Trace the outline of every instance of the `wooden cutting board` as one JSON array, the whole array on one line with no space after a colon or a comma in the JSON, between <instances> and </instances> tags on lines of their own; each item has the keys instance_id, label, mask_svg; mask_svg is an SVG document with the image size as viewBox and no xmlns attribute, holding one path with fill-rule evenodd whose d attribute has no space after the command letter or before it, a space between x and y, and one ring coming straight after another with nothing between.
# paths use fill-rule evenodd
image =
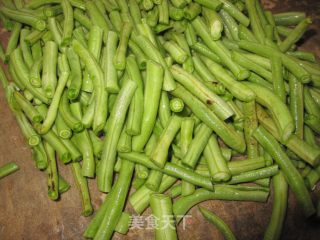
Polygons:
<instances>
[{"instance_id":1,"label":"wooden cutting board","mask_svg":"<svg viewBox=\"0 0 320 240\"><path fill-rule=\"evenodd\" d=\"M62 195L60 201L54 202L48 199L47 195L46 174L37 170L31 157L31 153L12 114L9 109L5 100L3 89L0 87L0 166L9 161L14 161L20 166L20 170L12 175L0 180L0 240L29 240L82 239L82 233L92 217L81 217L81 203L79 194L73 182L70 167L59 165L59 171L72 186L68 192ZM210 201L200 204L209 208L226 221L239 240L263 239L262 238L270 217L272 208L272 195L267 203L235 202ZM315 51L320 57L320 2L316 0L286 0L282 1L268 0L263 3L269 9L278 12L293 10L307 12L313 19L312 29L307 35L312 36L304 44L304 49ZM300 209L290 192L288 212L283 232L283 239L319 239L320 230L319 223L314 220L305 220ZM178 231L180 239L224 239L215 227L205 221L195 206L189 213L192 217L188 218L185 225L179 224ZM113 239L152 239L154 235L152 230L140 229L136 227L125 236L116 233ZM89 181L93 206L97 209L105 196L97 191L94 180ZM7 43L8 32L0 28L0 39L3 45ZM320 198L319 189L316 189L313 194L314 199ZM150 213L150 209L143 215L147 217ZM129 206L128 211L133 212Z\"/></svg>"}]
</instances>

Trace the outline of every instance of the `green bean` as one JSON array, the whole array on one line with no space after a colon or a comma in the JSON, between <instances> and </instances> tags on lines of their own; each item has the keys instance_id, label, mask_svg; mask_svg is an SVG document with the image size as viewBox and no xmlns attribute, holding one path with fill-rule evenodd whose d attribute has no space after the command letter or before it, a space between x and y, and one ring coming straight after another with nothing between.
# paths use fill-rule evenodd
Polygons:
<instances>
[{"instance_id":1,"label":"green bean","mask_svg":"<svg viewBox=\"0 0 320 240\"><path fill-rule=\"evenodd\" d=\"M146 68L146 63L147 59L145 55L141 49L131 40L130 39L128 44L130 49L136 57L136 59L138 63L140 70L142 70Z\"/></svg>"},{"instance_id":2,"label":"green bean","mask_svg":"<svg viewBox=\"0 0 320 240\"><path fill-rule=\"evenodd\" d=\"M162 126L165 127L167 124L170 118L171 114L170 103L167 92L163 91L162 90L161 94L159 106L159 111L158 115Z\"/></svg>"},{"instance_id":3,"label":"green bean","mask_svg":"<svg viewBox=\"0 0 320 240\"><path fill-rule=\"evenodd\" d=\"M1 6L1 11L4 15L13 20L24 24L29 25L36 29L40 31L43 31L46 27L46 22L35 15L24 11L16 10L8 8L3 6L2 8Z\"/></svg>"},{"instance_id":4,"label":"green bean","mask_svg":"<svg viewBox=\"0 0 320 240\"><path fill-rule=\"evenodd\" d=\"M172 199L178 197L180 194L181 196L182 190L182 184L176 184L178 185L174 185L170 190L170 194L169 194Z\"/></svg>"},{"instance_id":5,"label":"green bean","mask_svg":"<svg viewBox=\"0 0 320 240\"><path fill-rule=\"evenodd\" d=\"M272 56L271 59L271 65L272 75L274 90L275 93L285 104L286 100L286 95L284 82L283 77L282 59L277 56Z\"/></svg>"},{"instance_id":6,"label":"green bean","mask_svg":"<svg viewBox=\"0 0 320 240\"><path fill-rule=\"evenodd\" d=\"M204 156L207 160L207 162L209 169L210 175L213 181L218 181L216 182L224 181L228 181L231 177L231 173L228 168L225 160L222 155L220 148L217 141L217 137L215 135L211 135L208 140L208 142L205 148L204 149Z\"/></svg>"},{"instance_id":7,"label":"green bean","mask_svg":"<svg viewBox=\"0 0 320 240\"><path fill-rule=\"evenodd\" d=\"M276 95L266 88L262 87L257 84L247 82L245 85L252 89L255 92L256 96L256 101L269 109L272 113L272 115L274 119L279 132L280 132L281 140L286 143L288 139L292 133L294 129L294 125L292 117L290 114L289 110L286 105L282 102L280 100Z\"/></svg>"},{"instance_id":8,"label":"green bean","mask_svg":"<svg viewBox=\"0 0 320 240\"><path fill-rule=\"evenodd\" d=\"M256 73L264 78L270 82L272 82L274 78L272 75L272 73L253 61L247 58L245 55L235 51L233 51L232 54L232 59L236 62L243 67ZM280 59L277 57L274 58L279 61ZM282 72L281 70L280 72Z\"/></svg>"},{"instance_id":9,"label":"green bean","mask_svg":"<svg viewBox=\"0 0 320 240\"><path fill-rule=\"evenodd\" d=\"M244 40L253 42L257 42L257 39L256 38L250 30L241 24L239 26L239 36L240 40Z\"/></svg>"},{"instance_id":10,"label":"green bean","mask_svg":"<svg viewBox=\"0 0 320 240\"><path fill-rule=\"evenodd\" d=\"M137 38L136 36L134 41L135 41L138 46L142 49L148 58L160 64L164 69L164 73L163 90L168 91L175 89L176 85L176 84L173 79L172 75L163 57L159 51L147 37L140 35Z\"/></svg>"},{"instance_id":11,"label":"green bean","mask_svg":"<svg viewBox=\"0 0 320 240\"><path fill-rule=\"evenodd\" d=\"M89 28L91 28L93 24L90 19L86 16L82 10L78 9L74 9L73 13L74 19L78 22L83 26L89 30L91 29Z\"/></svg>"},{"instance_id":12,"label":"green bean","mask_svg":"<svg viewBox=\"0 0 320 240\"><path fill-rule=\"evenodd\" d=\"M2 14L1 10L0 13L0 19L3 24L3 26L6 30L11 31L12 31L14 24L14 22Z\"/></svg>"},{"instance_id":13,"label":"green bean","mask_svg":"<svg viewBox=\"0 0 320 240\"><path fill-rule=\"evenodd\" d=\"M304 19L296 26L284 40L280 43L279 48L282 52L285 52L290 49L293 44L294 44L300 39L307 29L312 22L310 18L305 18L307 19Z\"/></svg>"},{"instance_id":14,"label":"green bean","mask_svg":"<svg viewBox=\"0 0 320 240\"><path fill-rule=\"evenodd\" d=\"M61 5L56 5L54 6L44 7L43 10L45 16L48 17L54 17L63 13L63 9L62 9Z\"/></svg>"},{"instance_id":15,"label":"green bean","mask_svg":"<svg viewBox=\"0 0 320 240\"><path fill-rule=\"evenodd\" d=\"M40 73L42 69L43 61L41 57L40 59L36 60L33 64L30 70L30 74L29 76L30 80L30 84L35 87L41 87L42 83L41 82L41 78Z\"/></svg>"},{"instance_id":16,"label":"green bean","mask_svg":"<svg viewBox=\"0 0 320 240\"><path fill-rule=\"evenodd\" d=\"M179 98L174 98L170 100L170 108L172 112L176 112L177 113L183 111L184 107L184 102Z\"/></svg>"},{"instance_id":17,"label":"green bean","mask_svg":"<svg viewBox=\"0 0 320 240\"><path fill-rule=\"evenodd\" d=\"M228 162L228 167L232 175L239 175L239 174L254 170L265 167L265 159L262 157L256 157L254 158L250 158L242 160L237 160Z\"/></svg>"},{"instance_id":18,"label":"green bean","mask_svg":"<svg viewBox=\"0 0 320 240\"><path fill-rule=\"evenodd\" d=\"M181 152L183 156L186 154L191 143L192 142L194 125L195 123L193 119L191 118L184 118L181 124L181 131L180 140L181 148ZM186 196L191 194L194 192L195 188L195 186L194 185L184 181L182 181L181 189L182 193L181 191L182 196Z\"/></svg>"},{"instance_id":19,"label":"green bean","mask_svg":"<svg viewBox=\"0 0 320 240\"><path fill-rule=\"evenodd\" d=\"M110 11L109 18L110 16L110 20L113 26L117 32L120 32L122 25L122 21L121 16L119 11L115 10L111 12Z\"/></svg>"},{"instance_id":20,"label":"green bean","mask_svg":"<svg viewBox=\"0 0 320 240\"><path fill-rule=\"evenodd\" d=\"M60 102L59 111L59 113L69 128L70 127L73 131L78 132L82 131L84 126L83 125L80 120L72 115L69 104L68 99L67 92L65 91L62 95Z\"/></svg>"},{"instance_id":21,"label":"green bean","mask_svg":"<svg viewBox=\"0 0 320 240\"><path fill-rule=\"evenodd\" d=\"M67 81L69 76L69 73L67 72L62 72L59 78L57 87L55 93L54 93L52 101L49 107L48 112L45 119L41 126L37 127L36 127L38 131L40 134L44 134L48 132L51 128L54 123L55 120L58 112L58 109L61 97Z\"/></svg>"},{"instance_id":22,"label":"green bean","mask_svg":"<svg viewBox=\"0 0 320 240\"><path fill-rule=\"evenodd\" d=\"M72 163L71 165L73 176L75 180L77 186L81 195L82 205L82 215L85 216L89 216L92 214L93 210L92 203L91 205L90 195L88 187L87 179L83 176L82 175L81 167L80 163Z\"/></svg>"},{"instance_id":23,"label":"green bean","mask_svg":"<svg viewBox=\"0 0 320 240\"><path fill-rule=\"evenodd\" d=\"M163 173L159 171L153 170L151 170L145 183L145 186L149 189L155 192L157 192L160 186L162 178L163 178ZM143 166L142 164L141 166Z\"/></svg>"},{"instance_id":24,"label":"green bean","mask_svg":"<svg viewBox=\"0 0 320 240\"><path fill-rule=\"evenodd\" d=\"M42 117L37 110L33 107L31 103L26 99L18 92L14 92L13 95L15 100L21 109L26 115L29 120L33 123L40 123L43 119Z\"/></svg>"},{"instance_id":25,"label":"green bean","mask_svg":"<svg viewBox=\"0 0 320 240\"><path fill-rule=\"evenodd\" d=\"M178 223L182 218L188 211L192 207L198 203L208 200L213 199L227 200L236 201L249 201L266 202L268 195L268 193L260 190L244 190L231 187L225 185L220 186L216 186L215 190L214 192L203 189L202 188L198 189L191 195L183 197L176 201L173 205L173 211Z\"/></svg>"},{"instance_id":26,"label":"green bean","mask_svg":"<svg viewBox=\"0 0 320 240\"><path fill-rule=\"evenodd\" d=\"M245 0L246 6L250 20L250 25L255 36L260 43L264 43L265 35L261 20L259 17L259 15L257 7L258 2L255 0Z\"/></svg>"},{"instance_id":27,"label":"green bean","mask_svg":"<svg viewBox=\"0 0 320 240\"><path fill-rule=\"evenodd\" d=\"M48 188L48 195L51 200L57 200L59 197L59 179L57 171L57 166L55 152L53 148L46 142L44 144L45 151L47 155L48 161L48 165L47 169L48 175L48 184L47 182Z\"/></svg>"},{"instance_id":28,"label":"green bean","mask_svg":"<svg viewBox=\"0 0 320 240\"><path fill-rule=\"evenodd\" d=\"M206 7L210 9L218 11L222 8L223 4L220 0L195 0L195 2L203 6L204 7Z\"/></svg>"},{"instance_id":29,"label":"green bean","mask_svg":"<svg viewBox=\"0 0 320 240\"><path fill-rule=\"evenodd\" d=\"M48 27L49 31L48 32L52 34L52 37L56 44L59 46L61 45L62 39L61 32L58 26L56 19L53 17L49 17L48 20ZM45 36L44 34L43 36Z\"/></svg>"},{"instance_id":30,"label":"green bean","mask_svg":"<svg viewBox=\"0 0 320 240\"><path fill-rule=\"evenodd\" d=\"M200 4L195 3L192 2L188 4L184 9L184 15L185 19L192 20L200 14L202 9Z\"/></svg>"},{"instance_id":31,"label":"green bean","mask_svg":"<svg viewBox=\"0 0 320 240\"><path fill-rule=\"evenodd\" d=\"M217 82L217 81L213 75L206 66L197 54L194 53L192 57L192 58L196 72L199 76L201 80L204 80L204 83L207 87L207 84L205 83L209 82L209 85Z\"/></svg>"},{"instance_id":32,"label":"green bean","mask_svg":"<svg viewBox=\"0 0 320 240\"><path fill-rule=\"evenodd\" d=\"M30 32L29 30L24 28L24 29L21 30L20 37L20 45L22 52L23 57L25 62L29 69L30 69L33 64L33 59L30 47L26 44L25 40L26 36L28 36Z\"/></svg>"},{"instance_id":33,"label":"green bean","mask_svg":"<svg viewBox=\"0 0 320 240\"><path fill-rule=\"evenodd\" d=\"M82 174L84 177L88 177L90 178L94 177L95 171L95 164L92 144L91 139L87 130L77 133L73 134L72 141L76 144L80 151L82 155L83 160L82 163Z\"/></svg>"},{"instance_id":34,"label":"green bean","mask_svg":"<svg viewBox=\"0 0 320 240\"><path fill-rule=\"evenodd\" d=\"M147 74L145 83L144 96L144 101L143 114L141 126L142 132L138 135L133 137L132 147L134 151L142 151L150 136L154 127L155 122L158 110L159 103L163 78L164 71L160 65L152 61L147 61Z\"/></svg>"},{"instance_id":35,"label":"green bean","mask_svg":"<svg viewBox=\"0 0 320 240\"><path fill-rule=\"evenodd\" d=\"M183 19L184 17L184 9L180 8L178 8L174 6L170 3L169 4L169 18L175 20L175 21L179 21ZM161 6L161 4L159 7L160 10Z\"/></svg>"},{"instance_id":36,"label":"green bean","mask_svg":"<svg viewBox=\"0 0 320 240\"><path fill-rule=\"evenodd\" d=\"M192 24L194 28L197 33L209 48L218 55L221 60L233 73L237 78L237 79L241 80L245 79L249 76L249 72L248 71L243 69L236 64L231 60L231 56L229 50L223 46L223 45L219 40L215 41L212 41L209 32L208 32L204 23L199 17L196 17L192 22Z\"/></svg>"},{"instance_id":37,"label":"green bean","mask_svg":"<svg viewBox=\"0 0 320 240\"><path fill-rule=\"evenodd\" d=\"M303 20L306 18L306 14L303 12L286 12L282 13L274 14L274 17L276 25L285 26L289 26L298 24Z\"/></svg>"},{"instance_id":38,"label":"green bean","mask_svg":"<svg viewBox=\"0 0 320 240\"><path fill-rule=\"evenodd\" d=\"M109 202L107 198L102 204L98 210L98 211L87 227L83 235L84 237L89 238L94 238L95 235L102 221ZM128 230L131 219L130 218L130 214L126 213L127 212L122 212L122 213L117 224L115 228L115 231L120 233L125 235Z\"/></svg>"},{"instance_id":39,"label":"green bean","mask_svg":"<svg viewBox=\"0 0 320 240\"><path fill-rule=\"evenodd\" d=\"M242 48L248 51L250 51L265 57L271 58L271 56L275 54L279 55L281 58L283 65L303 83L305 83L309 82L310 78L310 74L290 57L277 51L277 50L273 48L268 46L246 41L241 40L239 43L240 48Z\"/></svg>"},{"instance_id":40,"label":"green bean","mask_svg":"<svg viewBox=\"0 0 320 240\"><path fill-rule=\"evenodd\" d=\"M182 118L175 115L173 115L170 119L167 125L159 138L157 145L152 152L150 157L152 162L156 165L161 168L163 168L166 162L168 154L168 151L172 141L179 130L181 126Z\"/></svg>"},{"instance_id":41,"label":"green bean","mask_svg":"<svg viewBox=\"0 0 320 240\"><path fill-rule=\"evenodd\" d=\"M138 2L137 0L130 0L128 1L129 9L130 13L133 19L135 24L137 24L141 23L141 17L142 19L139 7Z\"/></svg>"},{"instance_id":42,"label":"green bean","mask_svg":"<svg viewBox=\"0 0 320 240\"><path fill-rule=\"evenodd\" d=\"M0 179L1 179L19 170L19 166L15 163L13 162L9 162L11 163L8 163L0 167Z\"/></svg>"},{"instance_id":43,"label":"green bean","mask_svg":"<svg viewBox=\"0 0 320 240\"><path fill-rule=\"evenodd\" d=\"M292 114L294 120L295 130L295 135L296 135L301 139L303 139L303 135L304 115L303 94L304 96L303 89L303 85L292 75L289 76L290 97L290 106L289 104L291 114Z\"/></svg>"},{"instance_id":44,"label":"green bean","mask_svg":"<svg viewBox=\"0 0 320 240\"><path fill-rule=\"evenodd\" d=\"M213 112L212 112L202 103L187 91L183 87L179 85L175 90L171 92L174 96L182 99L187 106L191 109L193 113L215 132L219 136L223 139L225 143L240 152L242 152L245 150L245 146L244 141L240 135L233 129L228 125L223 122L215 116Z\"/></svg>"},{"instance_id":45,"label":"green bean","mask_svg":"<svg viewBox=\"0 0 320 240\"><path fill-rule=\"evenodd\" d=\"M116 51L113 59L113 63L116 69L119 70L124 70L126 65L126 57L125 57L127 49L128 42L131 34L132 28L132 24L128 22L124 22L121 29L120 34L120 36L119 45Z\"/></svg>"},{"instance_id":46,"label":"green bean","mask_svg":"<svg viewBox=\"0 0 320 240\"><path fill-rule=\"evenodd\" d=\"M58 45L54 42L50 41L45 44L44 49L43 61L42 82L42 86L44 90L47 97L49 98L53 98L56 88L57 82L56 71L57 61L58 49Z\"/></svg>"},{"instance_id":47,"label":"green bean","mask_svg":"<svg viewBox=\"0 0 320 240\"><path fill-rule=\"evenodd\" d=\"M19 37L22 26L22 24L17 22L15 22L13 26L9 40L7 45L5 54L6 58L5 59L5 63L7 63L8 62L10 57L13 52L17 47L18 41L19 41Z\"/></svg>"},{"instance_id":48,"label":"green bean","mask_svg":"<svg viewBox=\"0 0 320 240\"><path fill-rule=\"evenodd\" d=\"M93 55L79 42L77 40L73 40L72 44L73 48L80 58L85 64L88 71L92 77L94 87L95 95L95 101L93 125L93 130L97 133L101 131L104 127L108 110L107 109L107 104L106 104L108 96L106 91L105 91L103 79L103 73L101 69Z\"/></svg>"},{"instance_id":49,"label":"green bean","mask_svg":"<svg viewBox=\"0 0 320 240\"><path fill-rule=\"evenodd\" d=\"M298 58L298 59L308 61L312 63L315 63L316 61L315 55L313 53L304 51L287 51L286 53L291 56Z\"/></svg>"},{"instance_id":50,"label":"green bean","mask_svg":"<svg viewBox=\"0 0 320 240\"><path fill-rule=\"evenodd\" d=\"M122 132L121 132L117 147L117 151L120 152L130 152L132 149L132 139L131 135L127 134L126 131L126 124L122 130Z\"/></svg>"},{"instance_id":51,"label":"green bean","mask_svg":"<svg viewBox=\"0 0 320 240\"><path fill-rule=\"evenodd\" d=\"M139 214L140 214L148 207L150 200L150 195L154 192L146 187L145 185L142 185L138 190L129 197L129 201L134 210ZM165 175L164 175L158 191L158 193L162 193L164 192L172 186L177 180L178 179Z\"/></svg>"},{"instance_id":52,"label":"green bean","mask_svg":"<svg viewBox=\"0 0 320 240\"><path fill-rule=\"evenodd\" d=\"M206 145L212 133L212 130L207 125L203 124L201 124L199 128L198 132L196 132L195 136L190 144L188 148L188 150L185 154L182 160L182 163L190 168L195 168L196 165L199 160L201 154L205 148Z\"/></svg>"},{"instance_id":53,"label":"green bean","mask_svg":"<svg viewBox=\"0 0 320 240\"><path fill-rule=\"evenodd\" d=\"M208 210L204 208L200 207L199 208L199 209L204 218L208 221L216 226L221 232L225 238L227 240L234 240L236 239L232 232L226 223L220 218L219 217Z\"/></svg>"},{"instance_id":54,"label":"green bean","mask_svg":"<svg viewBox=\"0 0 320 240\"><path fill-rule=\"evenodd\" d=\"M211 72L216 78L219 82L220 82L239 100L247 102L252 100L256 97L253 91L243 84L234 80L227 72L224 68L209 59L205 57L200 58L203 60Z\"/></svg>"},{"instance_id":55,"label":"green bean","mask_svg":"<svg viewBox=\"0 0 320 240\"><path fill-rule=\"evenodd\" d=\"M181 64L185 62L187 60L188 56L186 52L176 43L172 41L168 41L163 44L163 45L166 50L169 54L176 62Z\"/></svg>"},{"instance_id":56,"label":"green bean","mask_svg":"<svg viewBox=\"0 0 320 240\"><path fill-rule=\"evenodd\" d=\"M135 92L134 96L129 109L127 121L126 132L131 135L139 135L141 131L141 127L143 114L143 100L144 102L143 95L143 83L138 64L134 56L135 55L129 55L127 59L127 71L130 79L134 80L137 84L137 88Z\"/></svg>"},{"instance_id":57,"label":"green bean","mask_svg":"<svg viewBox=\"0 0 320 240\"><path fill-rule=\"evenodd\" d=\"M221 63L221 59L207 47L203 44L198 42L192 45L191 44L191 48L202 55L208 58L217 63Z\"/></svg>"},{"instance_id":58,"label":"green bean","mask_svg":"<svg viewBox=\"0 0 320 240\"><path fill-rule=\"evenodd\" d=\"M100 226L94 238L98 240L99 239L107 239L111 238L113 232L120 218L120 216L124 207L127 194L129 189L134 168L134 164L130 162L123 159L123 162L118 179L108 196L109 202L107 209L105 210L105 214L102 221Z\"/></svg>"},{"instance_id":59,"label":"green bean","mask_svg":"<svg viewBox=\"0 0 320 240\"><path fill-rule=\"evenodd\" d=\"M42 170L47 169L48 165L48 158L46 153L45 150L44 146L42 142L36 146L32 147L31 152L32 150L32 158L35 162L37 169Z\"/></svg>"},{"instance_id":60,"label":"green bean","mask_svg":"<svg viewBox=\"0 0 320 240\"><path fill-rule=\"evenodd\" d=\"M223 9L221 9L219 13L221 17L223 22L229 30L233 40L239 40L239 29L238 25L234 19L230 16L228 12Z\"/></svg>"},{"instance_id":61,"label":"green bean","mask_svg":"<svg viewBox=\"0 0 320 240\"><path fill-rule=\"evenodd\" d=\"M302 178L296 169L292 164L288 157L282 149L280 145L273 136L266 131L261 125L254 131L254 136L258 141L267 151L273 158L277 163L283 172L289 185L294 193L298 201L301 205L306 216L312 215L315 211L313 204L305 186Z\"/></svg>"},{"instance_id":62,"label":"green bean","mask_svg":"<svg viewBox=\"0 0 320 240\"><path fill-rule=\"evenodd\" d=\"M72 34L74 26L74 21L73 10L70 2L66 0L61 0L61 4L63 11L64 18L63 27L63 31L62 38L61 47L68 46L71 42Z\"/></svg>"},{"instance_id":63,"label":"green bean","mask_svg":"<svg viewBox=\"0 0 320 240\"><path fill-rule=\"evenodd\" d=\"M68 61L70 66L71 73L69 78L70 84L68 87L68 99L73 100L77 98L79 96L81 88L82 82L82 73L81 68L80 61L78 56L72 48L68 48L66 52L67 54Z\"/></svg>"},{"instance_id":64,"label":"green bean","mask_svg":"<svg viewBox=\"0 0 320 240\"><path fill-rule=\"evenodd\" d=\"M158 19L158 23L163 24L167 24L165 25L169 24L169 20L170 10L169 12L170 7L168 6L172 5L168 3L168 0L162 0L162 3L153 9L158 9L158 15L159 15Z\"/></svg>"},{"instance_id":65,"label":"green bean","mask_svg":"<svg viewBox=\"0 0 320 240\"><path fill-rule=\"evenodd\" d=\"M58 136L64 139L69 139L72 135L72 131L67 125L59 113L58 113L56 118L55 120L55 124L57 131Z\"/></svg>"},{"instance_id":66,"label":"green bean","mask_svg":"<svg viewBox=\"0 0 320 240\"><path fill-rule=\"evenodd\" d=\"M218 0L223 3L223 4L222 8L227 12L236 20L240 23L247 27L249 25L250 21L239 9L229 1L225 0Z\"/></svg>"},{"instance_id":67,"label":"green bean","mask_svg":"<svg viewBox=\"0 0 320 240\"><path fill-rule=\"evenodd\" d=\"M214 112L217 116L223 120L227 119L228 118L233 115L233 112L227 104L218 96L207 88L204 84L187 72L180 68L176 65L170 68L174 78L185 87L192 93L195 95Z\"/></svg>"},{"instance_id":68,"label":"green bean","mask_svg":"<svg viewBox=\"0 0 320 240\"><path fill-rule=\"evenodd\" d=\"M164 167L162 169L158 167L152 162L150 160L146 155L140 153L134 152L130 152L132 153L119 153L119 156L133 162L142 164L143 165L154 170L160 171L170 176L180 178L197 186L200 186L210 190L214 189L213 188L213 186L209 178L203 177L200 175L188 169L178 165L174 163L167 162Z\"/></svg>"},{"instance_id":69,"label":"green bean","mask_svg":"<svg viewBox=\"0 0 320 240\"><path fill-rule=\"evenodd\" d=\"M289 139L285 145L292 151L299 156L299 157L313 166L317 165L318 161L319 163L320 151L294 135L292 135ZM280 136L276 126L272 119L266 113L258 104L256 111L257 109L257 116L260 123L261 124L279 141L280 141Z\"/></svg>"},{"instance_id":70,"label":"green bean","mask_svg":"<svg viewBox=\"0 0 320 240\"><path fill-rule=\"evenodd\" d=\"M244 121L244 131L247 149L247 154L249 158L254 158L258 156L258 145L257 140L253 138L252 134L255 129L258 125L257 117L256 112L256 107L255 101L250 101L252 102L244 103L243 106L243 110L245 118Z\"/></svg>"},{"instance_id":71,"label":"green bean","mask_svg":"<svg viewBox=\"0 0 320 240\"><path fill-rule=\"evenodd\" d=\"M308 114L312 115L318 118L320 118L320 109L319 107L312 97L310 93L310 92L309 88L305 87L303 90L304 100L304 106Z\"/></svg>"},{"instance_id":72,"label":"green bean","mask_svg":"<svg viewBox=\"0 0 320 240\"><path fill-rule=\"evenodd\" d=\"M95 4L94 1L87 1L85 2L86 10L93 24L99 26L103 30L106 37L109 30L109 27L104 17Z\"/></svg>"},{"instance_id":73,"label":"green bean","mask_svg":"<svg viewBox=\"0 0 320 240\"><path fill-rule=\"evenodd\" d=\"M175 226L173 223L172 206L172 202L170 197L166 195L162 194L151 194L150 200L150 204L152 212L155 218L156 218L157 226L155 233L155 238L159 240L162 239L177 239L177 234Z\"/></svg>"},{"instance_id":74,"label":"green bean","mask_svg":"<svg viewBox=\"0 0 320 240\"><path fill-rule=\"evenodd\" d=\"M64 164L69 163L71 159L71 155L64 144L62 142L59 138L53 131L52 129L45 134L42 135L42 138L48 142L54 150L58 153L59 157L59 158Z\"/></svg>"},{"instance_id":75,"label":"green bean","mask_svg":"<svg viewBox=\"0 0 320 240\"><path fill-rule=\"evenodd\" d=\"M286 182L286 180L282 172L280 172L272 178L272 182L274 190L274 194L273 207L271 218L266 231L265 230L264 239L280 239L281 232L285 217L286 213L287 204L288 192L288 186Z\"/></svg>"},{"instance_id":76,"label":"green bean","mask_svg":"<svg viewBox=\"0 0 320 240\"><path fill-rule=\"evenodd\" d=\"M113 64L113 60L116 50L117 46L118 38L117 34L115 32L109 31L106 43L106 52L104 56L104 80L107 92L115 93L119 92L118 79L116 70Z\"/></svg>"},{"instance_id":77,"label":"green bean","mask_svg":"<svg viewBox=\"0 0 320 240\"><path fill-rule=\"evenodd\" d=\"M160 6L158 7L154 7L152 10L148 11L146 19L146 23L151 27L156 27L158 23L159 19L159 12ZM139 19L140 22L135 23L137 24L141 24L142 23L141 20Z\"/></svg>"},{"instance_id":78,"label":"green bean","mask_svg":"<svg viewBox=\"0 0 320 240\"><path fill-rule=\"evenodd\" d=\"M131 81L127 81L124 85L120 91L116 101L109 118L108 122L107 127L109 133L104 141L104 146L101 158L100 166L99 166L97 174L98 180L98 186L99 190L105 192L109 192L111 189L113 177L113 166L115 162L116 152L116 148L123 126L126 114L128 108L137 86L136 82Z\"/></svg>"}]
</instances>

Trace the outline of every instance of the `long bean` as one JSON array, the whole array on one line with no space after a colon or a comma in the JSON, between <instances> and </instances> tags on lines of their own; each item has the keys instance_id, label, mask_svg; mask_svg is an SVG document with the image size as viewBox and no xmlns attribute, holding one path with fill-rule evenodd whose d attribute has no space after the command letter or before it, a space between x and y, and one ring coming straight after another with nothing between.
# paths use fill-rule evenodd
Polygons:
<instances>
[{"instance_id":1,"label":"long bean","mask_svg":"<svg viewBox=\"0 0 320 240\"><path fill-rule=\"evenodd\" d=\"M113 167L116 159L116 148L123 126L125 119L126 113L129 107L130 102L133 96L137 86L136 82L131 81L127 81L120 91L115 104L110 115L110 117L107 124L107 128L109 132L104 141L104 148L102 153L101 160L97 173L98 183L99 190L105 192L109 192L111 189L113 177Z\"/></svg>"},{"instance_id":2,"label":"long bean","mask_svg":"<svg viewBox=\"0 0 320 240\"><path fill-rule=\"evenodd\" d=\"M147 73L145 85L144 96L144 105L143 109L144 109L141 126L142 132L138 135L133 137L132 147L134 151L142 151L150 136L155 123L156 118L159 104L159 101L161 93L161 89L163 80L164 72L160 65L152 61L147 61Z\"/></svg>"},{"instance_id":3,"label":"long bean","mask_svg":"<svg viewBox=\"0 0 320 240\"><path fill-rule=\"evenodd\" d=\"M8 163L3 166L0 167L0 179L1 179L13 173L18 170L19 170L19 166L13 162L9 163Z\"/></svg>"},{"instance_id":4,"label":"long bean","mask_svg":"<svg viewBox=\"0 0 320 240\"><path fill-rule=\"evenodd\" d=\"M199 209L201 213L207 221L208 221L215 225L221 232L224 236L226 240L234 240L236 239L229 227L224 223L222 219L221 219L217 216L205 208L199 207Z\"/></svg>"},{"instance_id":5,"label":"long bean","mask_svg":"<svg viewBox=\"0 0 320 240\"><path fill-rule=\"evenodd\" d=\"M304 184L303 180L301 176L297 170L293 165L288 157L274 137L269 133L260 125L254 132L254 136L258 141L267 151L273 158L277 163L285 176L288 183L295 195L298 201L303 208L305 216L311 216L315 211L314 207L309 194Z\"/></svg>"}]
</instances>

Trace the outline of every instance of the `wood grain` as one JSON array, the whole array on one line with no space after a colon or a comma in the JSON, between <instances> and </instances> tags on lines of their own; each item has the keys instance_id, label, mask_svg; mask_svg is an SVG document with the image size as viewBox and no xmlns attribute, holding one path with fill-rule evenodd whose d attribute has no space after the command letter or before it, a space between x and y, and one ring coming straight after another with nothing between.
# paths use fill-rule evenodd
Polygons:
<instances>
[{"instance_id":1,"label":"wood grain","mask_svg":"<svg viewBox=\"0 0 320 240\"><path fill-rule=\"evenodd\" d=\"M29 240L82 239L82 234L90 219L81 216L81 200L73 182L70 167L59 165L59 172L71 183L72 187L67 193L63 194L60 201L54 202L47 198L46 173L38 171L35 167L31 157L31 153L26 144L12 114L5 101L3 89L0 88L0 166L9 161L14 161L20 166L21 170L0 181L0 240L20 239ZM240 240L262 239L264 231L268 223L272 207L272 195L266 204L246 202L234 202L210 201L200 204L211 209L227 223ZM312 30L307 33L309 37L305 42L302 48L312 50L320 57L320 3L316 0L289 0L281 1L269 0L263 2L266 7L278 12L290 10L297 10L306 11L313 19ZM290 193L288 210L282 239L319 239L320 230L318 221L313 220L305 220L300 209L291 193ZM179 225L178 230L180 239L224 239L215 227L206 222L195 207L188 213L193 216L187 221L185 227ZM126 236L115 234L113 239L153 239L153 230L132 229ZM94 180L89 182L92 200L95 210L101 203L105 195L98 192ZM8 34L1 27L0 38L2 43L6 45ZM312 196L319 199L319 190L316 189ZM151 210L146 210L145 216L149 215ZM132 212L129 206L128 210Z\"/></svg>"}]
</instances>

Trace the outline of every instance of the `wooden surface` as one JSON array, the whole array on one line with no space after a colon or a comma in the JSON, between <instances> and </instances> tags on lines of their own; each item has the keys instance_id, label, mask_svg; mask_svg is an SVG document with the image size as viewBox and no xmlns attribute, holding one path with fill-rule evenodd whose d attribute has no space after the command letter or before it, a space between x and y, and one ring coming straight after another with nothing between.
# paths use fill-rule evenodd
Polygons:
<instances>
[{"instance_id":1,"label":"wooden surface","mask_svg":"<svg viewBox=\"0 0 320 240\"><path fill-rule=\"evenodd\" d=\"M78 192L73 183L70 168L66 166L59 166L60 173L72 184L72 188L57 202L50 201L47 196L46 175L35 168L31 157L31 153L5 101L4 94L1 87L0 94L0 166L9 161L14 161L20 166L21 170L0 181L0 240L23 239L27 240L62 239L82 239L82 234L90 219L81 216L81 203ZM211 201L200 204L208 207L226 221L238 238L244 240L261 239L268 223L272 207L272 196L266 204L245 202L233 202ZM309 39L304 44L305 49L314 50L320 57L320 2L316 0L295 0L275 1L269 0L264 2L265 6L277 12L289 10L299 10L306 11L313 19L312 30L308 32ZM319 239L320 231L320 223L313 219L306 221L292 194L290 192L289 206L283 232L282 239ZM181 224L178 229L180 239L224 239L215 227L204 221L198 210L194 208L188 213L193 216L187 222L184 230ZM153 230L130 230L127 236L115 234L113 239L153 239ZM95 209L100 205L104 196L97 191L94 180L90 180L92 202ZM6 44L8 33L1 30L0 35L1 42ZM317 188L313 194L314 200L316 194L319 199L319 192ZM149 209L144 215L150 214Z\"/></svg>"}]
</instances>

